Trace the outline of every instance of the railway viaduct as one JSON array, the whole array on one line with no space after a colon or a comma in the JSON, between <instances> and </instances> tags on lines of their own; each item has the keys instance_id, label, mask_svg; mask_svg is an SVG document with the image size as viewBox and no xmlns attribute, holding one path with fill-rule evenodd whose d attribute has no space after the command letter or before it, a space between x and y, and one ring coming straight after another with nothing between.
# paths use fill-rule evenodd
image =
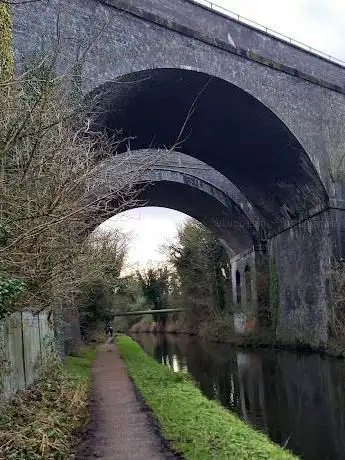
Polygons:
<instances>
[{"instance_id":1,"label":"railway viaduct","mask_svg":"<svg viewBox=\"0 0 345 460\"><path fill-rule=\"evenodd\" d=\"M61 50L57 66L58 72L64 72L77 62L83 95L96 98L100 109L99 123L110 133L120 128L129 139L131 151L137 153L139 162L151 150L174 149L148 172L144 180L151 181L145 196L147 204L174 208L187 213L210 226L228 248L233 270L234 300L238 307L254 314L261 302L271 308L277 337L284 342L302 342L317 346L328 341L328 309L331 301L330 276L332 261L344 258L345 174L344 164L345 126L345 69L339 64L190 0L49 0L13 6L13 40L17 67L21 65L24 56L48 51L58 43ZM258 293L255 282L267 278L267 296ZM247 269L253 274L249 287L242 281Z\"/></svg>"}]
</instances>

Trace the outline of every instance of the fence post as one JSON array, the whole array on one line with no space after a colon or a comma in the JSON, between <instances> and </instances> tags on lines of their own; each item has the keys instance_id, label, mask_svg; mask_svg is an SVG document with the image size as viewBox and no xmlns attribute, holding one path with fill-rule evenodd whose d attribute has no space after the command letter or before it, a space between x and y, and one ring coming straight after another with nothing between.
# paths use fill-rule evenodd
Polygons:
<instances>
[{"instance_id":1,"label":"fence post","mask_svg":"<svg viewBox=\"0 0 345 460\"><path fill-rule=\"evenodd\" d=\"M42 369L43 363L42 349L41 332L41 328L40 315L40 311L38 314L38 325L39 343L39 348L41 367Z\"/></svg>"},{"instance_id":2,"label":"fence post","mask_svg":"<svg viewBox=\"0 0 345 460\"><path fill-rule=\"evenodd\" d=\"M22 345L22 358L24 377L24 385L26 389L27 387L27 380L26 371L25 352L24 331L23 320L23 314L21 311L20 315L21 327Z\"/></svg>"}]
</instances>

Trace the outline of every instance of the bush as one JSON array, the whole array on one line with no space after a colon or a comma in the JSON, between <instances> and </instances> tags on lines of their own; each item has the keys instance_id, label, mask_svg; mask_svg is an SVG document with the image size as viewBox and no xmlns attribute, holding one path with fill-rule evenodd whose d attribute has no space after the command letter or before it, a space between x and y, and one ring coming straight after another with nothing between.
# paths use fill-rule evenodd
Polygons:
<instances>
[{"instance_id":1,"label":"bush","mask_svg":"<svg viewBox=\"0 0 345 460\"><path fill-rule=\"evenodd\" d=\"M10 276L5 273L0 271L0 320L7 315L11 313L15 299L23 292L24 287L24 283L19 279Z\"/></svg>"},{"instance_id":2,"label":"bush","mask_svg":"<svg viewBox=\"0 0 345 460\"><path fill-rule=\"evenodd\" d=\"M222 316L218 316L214 318L210 318L208 322L203 322L200 327L199 333L200 337L208 340L224 342L230 337L234 337L234 319L232 314L226 314Z\"/></svg>"}]
</instances>

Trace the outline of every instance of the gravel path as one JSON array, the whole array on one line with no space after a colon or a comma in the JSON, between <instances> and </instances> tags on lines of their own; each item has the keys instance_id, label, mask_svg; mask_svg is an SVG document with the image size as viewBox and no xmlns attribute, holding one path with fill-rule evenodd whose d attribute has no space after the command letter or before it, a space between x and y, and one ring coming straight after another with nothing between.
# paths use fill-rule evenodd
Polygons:
<instances>
[{"instance_id":1,"label":"gravel path","mask_svg":"<svg viewBox=\"0 0 345 460\"><path fill-rule=\"evenodd\" d=\"M91 407L92 419L86 430L84 442L79 446L78 452L74 458L81 460L95 459L112 460L155 460L176 459L174 455L166 449L144 405L136 396L135 390L128 376L125 366L113 344L105 344L100 347L92 371Z\"/></svg>"}]
</instances>

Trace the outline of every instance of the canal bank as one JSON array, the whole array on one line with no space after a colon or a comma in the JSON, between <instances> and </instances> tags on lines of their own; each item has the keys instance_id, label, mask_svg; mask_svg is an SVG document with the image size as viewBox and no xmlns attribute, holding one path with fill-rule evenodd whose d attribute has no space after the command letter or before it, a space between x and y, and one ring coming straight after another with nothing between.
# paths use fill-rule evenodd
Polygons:
<instances>
[{"instance_id":1,"label":"canal bank","mask_svg":"<svg viewBox=\"0 0 345 460\"><path fill-rule=\"evenodd\" d=\"M164 438L168 440L172 448L188 460L230 459L247 460L291 459L296 458L288 452L270 441L266 436L242 421L236 416L213 401L208 400L193 383L188 374L179 372L175 373L157 363L134 342L130 338L119 335L116 339L116 344L126 364L129 374L160 424Z\"/></svg>"},{"instance_id":2,"label":"canal bank","mask_svg":"<svg viewBox=\"0 0 345 460\"><path fill-rule=\"evenodd\" d=\"M194 330L184 323L179 321L167 322L164 326L149 322L144 320L134 324L130 330L130 334L147 333L154 333L195 337L209 342L213 342L223 344L228 344L232 346L247 349L261 349L284 350L295 352L313 353L340 359L345 359L345 343L333 340L323 347L314 347L310 345L302 343L284 343L278 340L272 331L263 329L241 334L235 334L232 326L222 320L218 326L213 324L215 321L210 321L210 326L205 330Z\"/></svg>"},{"instance_id":3,"label":"canal bank","mask_svg":"<svg viewBox=\"0 0 345 460\"><path fill-rule=\"evenodd\" d=\"M177 371L188 372L193 378L202 392L209 398L217 401L247 422L266 434L275 442L285 446L305 460L344 460L345 443L345 365L342 361L315 354L296 353L280 350L252 350L236 348L228 344L211 343L184 335L136 334L134 338L146 352L159 362Z\"/></svg>"}]
</instances>

